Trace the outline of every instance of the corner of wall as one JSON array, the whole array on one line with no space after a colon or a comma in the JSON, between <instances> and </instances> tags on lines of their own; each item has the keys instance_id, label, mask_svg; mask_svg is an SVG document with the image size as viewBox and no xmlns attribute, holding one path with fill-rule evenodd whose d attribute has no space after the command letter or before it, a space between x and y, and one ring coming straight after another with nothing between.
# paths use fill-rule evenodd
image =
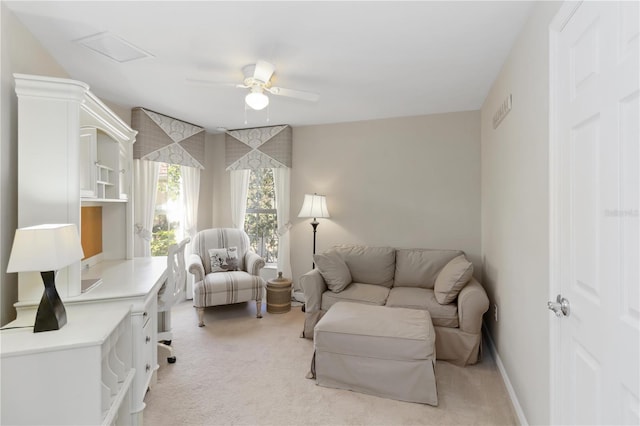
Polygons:
<instances>
[{"instance_id":1,"label":"corner of wall","mask_svg":"<svg viewBox=\"0 0 640 426\"><path fill-rule=\"evenodd\" d=\"M538 2L533 5L529 17L484 101L481 112L481 252L483 267L483 281L491 302L491 308L485 319L485 327L491 339L496 358L500 360L501 370L518 402L521 420L526 418L536 425L549 423L550 408L549 393L549 335L546 306L539 301L548 299L549 244L548 207L548 161L549 25L562 2ZM493 116L510 95L512 109L494 129ZM494 305L498 306L498 322L494 318Z\"/></svg>"}]
</instances>

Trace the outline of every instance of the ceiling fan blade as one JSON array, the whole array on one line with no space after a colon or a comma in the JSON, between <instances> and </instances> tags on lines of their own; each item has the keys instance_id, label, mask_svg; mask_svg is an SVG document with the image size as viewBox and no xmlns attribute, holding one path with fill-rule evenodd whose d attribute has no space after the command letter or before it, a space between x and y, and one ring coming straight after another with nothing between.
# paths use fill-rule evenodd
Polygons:
<instances>
[{"instance_id":1,"label":"ceiling fan blade","mask_svg":"<svg viewBox=\"0 0 640 426\"><path fill-rule=\"evenodd\" d=\"M256 63L253 78L265 83L270 80L275 70L275 66L269 62L258 60Z\"/></svg>"},{"instance_id":2,"label":"ceiling fan blade","mask_svg":"<svg viewBox=\"0 0 640 426\"><path fill-rule=\"evenodd\" d=\"M243 84L235 83L223 83L216 81L206 80L202 80L195 78L188 78L184 80L189 84L192 84L200 86L221 87L234 87L240 89L246 89L250 87Z\"/></svg>"},{"instance_id":3,"label":"ceiling fan blade","mask_svg":"<svg viewBox=\"0 0 640 426\"><path fill-rule=\"evenodd\" d=\"M190 78L186 78L185 80L188 84L201 85L221 87L232 87L247 88L247 86L240 84L236 83L224 82L217 82L209 80L196 79Z\"/></svg>"},{"instance_id":4,"label":"ceiling fan blade","mask_svg":"<svg viewBox=\"0 0 640 426\"><path fill-rule=\"evenodd\" d=\"M290 97L299 99L311 102L317 102L319 99L319 94L316 93L284 88L278 87L272 87L265 90L275 95Z\"/></svg>"}]
</instances>

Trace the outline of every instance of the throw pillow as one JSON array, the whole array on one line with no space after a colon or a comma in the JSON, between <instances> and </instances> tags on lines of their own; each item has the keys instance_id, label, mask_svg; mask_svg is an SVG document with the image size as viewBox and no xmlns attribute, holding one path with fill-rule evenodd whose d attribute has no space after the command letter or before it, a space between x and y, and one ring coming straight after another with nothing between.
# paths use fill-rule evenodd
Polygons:
<instances>
[{"instance_id":1,"label":"throw pillow","mask_svg":"<svg viewBox=\"0 0 640 426\"><path fill-rule=\"evenodd\" d=\"M227 248L227 271L236 271L238 270L239 260L238 256L237 247L231 247Z\"/></svg>"},{"instance_id":2,"label":"throw pillow","mask_svg":"<svg viewBox=\"0 0 640 426\"><path fill-rule=\"evenodd\" d=\"M228 247L230 248L211 249L208 251L209 253L211 265L211 272L221 272L234 271L238 270L238 263L237 247Z\"/></svg>"},{"instance_id":3,"label":"throw pillow","mask_svg":"<svg viewBox=\"0 0 640 426\"><path fill-rule=\"evenodd\" d=\"M337 293L342 291L353 281L348 267L346 264L338 254L334 252L328 252L323 254L315 254L313 257L315 263L320 273L324 279L328 287L332 292Z\"/></svg>"},{"instance_id":4,"label":"throw pillow","mask_svg":"<svg viewBox=\"0 0 640 426\"><path fill-rule=\"evenodd\" d=\"M471 279L473 271L473 264L466 259L464 255L460 255L451 260L440 272L435 282L434 291L437 302L443 305L448 304L455 300L461 290Z\"/></svg>"}]
</instances>

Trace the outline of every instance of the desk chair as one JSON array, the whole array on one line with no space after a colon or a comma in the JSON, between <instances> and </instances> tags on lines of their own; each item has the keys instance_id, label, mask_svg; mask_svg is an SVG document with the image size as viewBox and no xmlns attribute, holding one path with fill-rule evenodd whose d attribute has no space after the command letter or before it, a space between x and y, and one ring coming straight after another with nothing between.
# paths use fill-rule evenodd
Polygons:
<instances>
[{"instance_id":1,"label":"desk chair","mask_svg":"<svg viewBox=\"0 0 640 426\"><path fill-rule=\"evenodd\" d=\"M158 347L169 350L168 363L175 363L176 359L171 343L172 338L171 319L171 309L173 305L181 301L186 283L185 248L191 238L186 238L179 243L170 245L168 249L167 264L167 280L158 293Z\"/></svg>"}]
</instances>

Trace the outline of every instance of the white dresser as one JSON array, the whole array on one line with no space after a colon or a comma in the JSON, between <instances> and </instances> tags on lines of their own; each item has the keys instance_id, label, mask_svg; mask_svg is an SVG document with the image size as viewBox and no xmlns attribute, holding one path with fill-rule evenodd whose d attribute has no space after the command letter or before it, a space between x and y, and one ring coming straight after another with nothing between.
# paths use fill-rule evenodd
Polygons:
<instances>
[{"instance_id":1,"label":"white dresser","mask_svg":"<svg viewBox=\"0 0 640 426\"><path fill-rule=\"evenodd\" d=\"M131 395L136 371L133 367L130 310L124 305L102 306L98 315L94 305L67 305L68 324L61 329L49 332L32 333L35 315L24 314L6 327L28 327L2 330L0 336L1 351L0 356L3 387L1 395L1 412L0 423L9 425L36 424L130 425L137 422L136 414L131 409Z\"/></svg>"}]
</instances>

